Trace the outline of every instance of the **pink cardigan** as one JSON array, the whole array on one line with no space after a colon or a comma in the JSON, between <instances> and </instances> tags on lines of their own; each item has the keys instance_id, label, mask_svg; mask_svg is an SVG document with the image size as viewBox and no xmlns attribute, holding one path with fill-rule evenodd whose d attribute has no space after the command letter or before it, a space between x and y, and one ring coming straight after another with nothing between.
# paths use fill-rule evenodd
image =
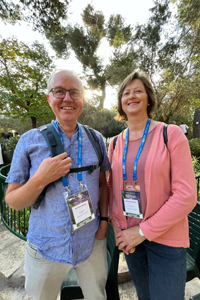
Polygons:
<instances>
[{"instance_id":1,"label":"pink cardigan","mask_svg":"<svg viewBox=\"0 0 200 300\"><path fill-rule=\"evenodd\" d=\"M140 224L141 229L147 239L155 242L170 246L187 248L189 246L188 223L187 216L195 206L197 201L196 182L192 164L190 151L187 139L180 128L175 125L168 126L167 134L168 136L168 147L165 146L163 138L163 123L158 122L149 152L146 161L144 174L145 182L147 205L144 217ZM123 139L122 132L118 137L115 149L113 152L113 140L111 141L109 151L109 158L112 166L112 170L109 175L108 183L110 192L109 212L110 218L115 220L121 229L124 229L133 226L129 217L129 226L127 220L122 211L120 186L122 186L122 163L123 147L122 143Z\"/></svg>"}]
</instances>

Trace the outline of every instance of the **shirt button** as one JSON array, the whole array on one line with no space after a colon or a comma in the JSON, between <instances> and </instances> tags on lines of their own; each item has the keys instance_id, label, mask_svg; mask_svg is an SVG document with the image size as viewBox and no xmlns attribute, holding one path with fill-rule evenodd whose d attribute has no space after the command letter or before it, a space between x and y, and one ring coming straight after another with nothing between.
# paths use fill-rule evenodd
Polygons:
<instances>
[{"instance_id":1,"label":"shirt button","mask_svg":"<svg viewBox=\"0 0 200 300\"><path fill-rule=\"evenodd\" d=\"M70 175L70 178L73 178L73 175Z\"/></svg>"}]
</instances>

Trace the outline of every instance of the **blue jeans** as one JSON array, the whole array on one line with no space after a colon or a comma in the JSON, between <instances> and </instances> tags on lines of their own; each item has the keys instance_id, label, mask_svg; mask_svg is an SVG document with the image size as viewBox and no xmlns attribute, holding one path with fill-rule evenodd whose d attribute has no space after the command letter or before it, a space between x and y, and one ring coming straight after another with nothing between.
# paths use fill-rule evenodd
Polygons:
<instances>
[{"instance_id":1,"label":"blue jeans","mask_svg":"<svg viewBox=\"0 0 200 300\"><path fill-rule=\"evenodd\" d=\"M142 244L138 245L134 253L127 255L125 255L130 274L135 286L139 300L184 300L186 276L186 249L182 248L172 247L145 240Z\"/></svg>"}]
</instances>

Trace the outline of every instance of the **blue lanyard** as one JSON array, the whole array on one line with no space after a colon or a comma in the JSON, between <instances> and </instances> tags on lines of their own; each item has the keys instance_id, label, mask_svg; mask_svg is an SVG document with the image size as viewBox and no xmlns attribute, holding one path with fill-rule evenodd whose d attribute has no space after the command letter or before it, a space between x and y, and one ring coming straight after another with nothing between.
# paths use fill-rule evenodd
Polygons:
<instances>
[{"instance_id":1,"label":"blue lanyard","mask_svg":"<svg viewBox=\"0 0 200 300\"><path fill-rule=\"evenodd\" d=\"M82 167L82 139L81 126L78 122L78 130L79 128L78 135L78 167ZM53 122L58 131L59 135L60 138L63 145L64 148L64 140L62 134L60 132L58 125L58 123L54 121L55 122ZM67 178L67 176L65 175L63 176L62 177L62 182L64 187L67 187L69 184ZM77 175L78 181L82 181L82 172L78 172Z\"/></svg>"},{"instance_id":2,"label":"blue lanyard","mask_svg":"<svg viewBox=\"0 0 200 300\"><path fill-rule=\"evenodd\" d=\"M78 136L78 167L80 167L81 169L82 165L82 138L81 127L79 123L78 124L79 131ZM78 180L81 181L82 181L82 172L78 172L77 175Z\"/></svg>"},{"instance_id":3,"label":"blue lanyard","mask_svg":"<svg viewBox=\"0 0 200 300\"><path fill-rule=\"evenodd\" d=\"M147 136L151 121L152 120L148 119L144 130L141 142L135 159L133 169L133 180L136 181L137 179L137 167L138 161L142 151ZM126 136L125 141L124 151L122 161L122 167L123 177L123 181L125 181L127 180L126 163L127 154L128 144L129 128L127 128Z\"/></svg>"}]
</instances>

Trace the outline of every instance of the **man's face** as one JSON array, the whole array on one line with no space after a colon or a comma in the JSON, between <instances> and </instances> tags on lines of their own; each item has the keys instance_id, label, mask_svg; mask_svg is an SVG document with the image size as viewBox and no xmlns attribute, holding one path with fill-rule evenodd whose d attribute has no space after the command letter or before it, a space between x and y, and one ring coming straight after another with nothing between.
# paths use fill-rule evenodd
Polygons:
<instances>
[{"instance_id":1,"label":"man's face","mask_svg":"<svg viewBox=\"0 0 200 300\"><path fill-rule=\"evenodd\" d=\"M83 90L81 85L77 78L71 74L64 71L61 71L55 75L50 85L50 90L53 89L47 96L47 99L52 110L56 117L56 119L60 125L68 125L72 124L72 125L76 123L79 116L82 113L84 100L83 94ZM63 98L59 98L60 96L66 90L73 90L69 92L67 91ZM77 96L73 97L73 95L76 95L76 91L81 94L77 99ZM60 90L58 89L55 90L55 88L60 88Z\"/></svg>"}]
</instances>

